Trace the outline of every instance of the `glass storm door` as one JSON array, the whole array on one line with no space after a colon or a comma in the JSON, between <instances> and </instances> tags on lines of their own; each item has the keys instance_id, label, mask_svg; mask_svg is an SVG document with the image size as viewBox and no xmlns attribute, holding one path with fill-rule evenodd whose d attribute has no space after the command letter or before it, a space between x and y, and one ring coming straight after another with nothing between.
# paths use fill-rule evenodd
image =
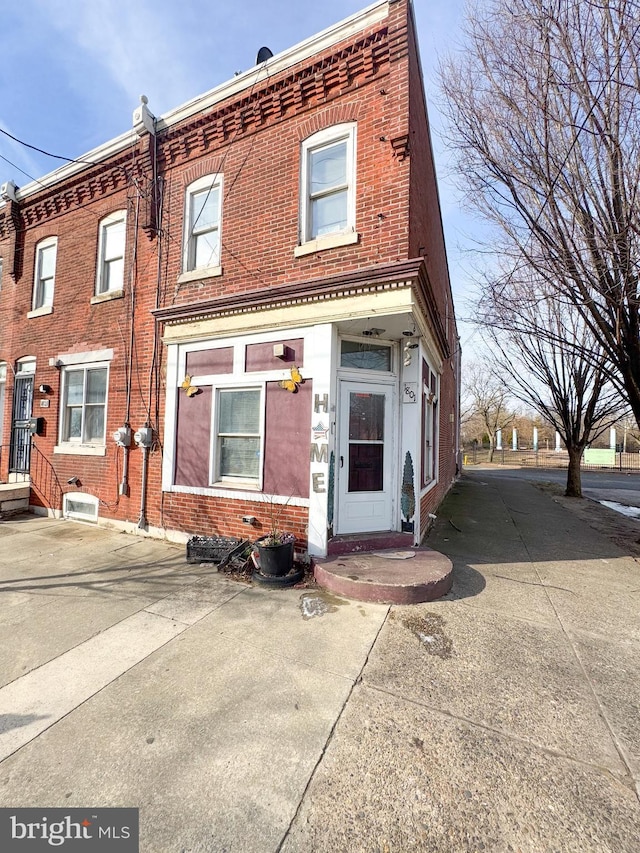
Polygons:
<instances>
[{"instance_id":1,"label":"glass storm door","mask_svg":"<svg viewBox=\"0 0 640 853\"><path fill-rule=\"evenodd\" d=\"M30 465L31 434L29 428L29 420L32 414L34 374L21 375L18 373L15 379L12 420L10 455L10 472L29 473Z\"/></svg>"},{"instance_id":2,"label":"glass storm door","mask_svg":"<svg viewBox=\"0 0 640 853\"><path fill-rule=\"evenodd\" d=\"M393 460L395 453L393 430L393 390L390 386L364 384L346 381L341 383L339 420L340 432L337 465L338 493L338 508L335 532L343 534L393 530Z\"/></svg>"}]
</instances>

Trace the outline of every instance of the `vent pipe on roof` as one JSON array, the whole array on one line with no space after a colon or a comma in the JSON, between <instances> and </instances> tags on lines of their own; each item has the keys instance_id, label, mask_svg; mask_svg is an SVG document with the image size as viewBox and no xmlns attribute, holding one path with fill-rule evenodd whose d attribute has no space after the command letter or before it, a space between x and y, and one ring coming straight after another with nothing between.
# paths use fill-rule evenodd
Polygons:
<instances>
[{"instance_id":1,"label":"vent pipe on roof","mask_svg":"<svg viewBox=\"0 0 640 853\"><path fill-rule=\"evenodd\" d=\"M256 64L261 64L265 62L273 56L273 53L268 47L264 46L259 49L256 60Z\"/></svg>"}]
</instances>

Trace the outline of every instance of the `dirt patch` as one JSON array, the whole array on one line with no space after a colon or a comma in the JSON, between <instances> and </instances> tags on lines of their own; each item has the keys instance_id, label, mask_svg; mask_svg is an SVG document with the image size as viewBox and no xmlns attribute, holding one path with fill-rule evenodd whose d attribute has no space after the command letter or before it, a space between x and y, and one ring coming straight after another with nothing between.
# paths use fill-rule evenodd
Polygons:
<instances>
[{"instance_id":1,"label":"dirt patch","mask_svg":"<svg viewBox=\"0 0 640 853\"><path fill-rule=\"evenodd\" d=\"M589 498L571 498L564 496L564 489L560 484L546 481L537 481L532 484L552 497L554 501L575 515L594 529L608 538L630 555L636 557L640 557L640 521L629 518Z\"/></svg>"},{"instance_id":2,"label":"dirt patch","mask_svg":"<svg viewBox=\"0 0 640 853\"><path fill-rule=\"evenodd\" d=\"M444 632L445 621L440 615L433 613L427 613L422 615L413 614L402 620L402 624L414 634L427 652L432 655L445 659L452 658L453 642Z\"/></svg>"}]
</instances>

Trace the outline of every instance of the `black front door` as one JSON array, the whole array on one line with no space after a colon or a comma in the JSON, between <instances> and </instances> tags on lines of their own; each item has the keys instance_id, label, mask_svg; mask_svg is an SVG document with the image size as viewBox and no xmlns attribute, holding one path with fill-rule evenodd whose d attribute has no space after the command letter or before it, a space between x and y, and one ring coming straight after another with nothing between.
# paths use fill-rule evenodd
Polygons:
<instances>
[{"instance_id":1,"label":"black front door","mask_svg":"<svg viewBox=\"0 0 640 853\"><path fill-rule=\"evenodd\" d=\"M32 414L34 375L23 375L17 374L15 382L13 405L9 471L29 474L30 464L31 434L29 428L29 420Z\"/></svg>"}]
</instances>

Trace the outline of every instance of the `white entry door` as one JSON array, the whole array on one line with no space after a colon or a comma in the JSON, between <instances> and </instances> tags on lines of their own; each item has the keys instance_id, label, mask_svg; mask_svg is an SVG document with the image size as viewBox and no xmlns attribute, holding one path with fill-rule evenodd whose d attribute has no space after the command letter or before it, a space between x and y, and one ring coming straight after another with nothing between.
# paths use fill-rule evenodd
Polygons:
<instances>
[{"instance_id":1,"label":"white entry door","mask_svg":"<svg viewBox=\"0 0 640 853\"><path fill-rule=\"evenodd\" d=\"M340 385L339 442L337 465L338 495L338 508L335 526L336 532L343 534L393 530L393 505L394 481L393 461L395 457L394 424L394 389L387 385L342 381Z\"/></svg>"}]
</instances>

